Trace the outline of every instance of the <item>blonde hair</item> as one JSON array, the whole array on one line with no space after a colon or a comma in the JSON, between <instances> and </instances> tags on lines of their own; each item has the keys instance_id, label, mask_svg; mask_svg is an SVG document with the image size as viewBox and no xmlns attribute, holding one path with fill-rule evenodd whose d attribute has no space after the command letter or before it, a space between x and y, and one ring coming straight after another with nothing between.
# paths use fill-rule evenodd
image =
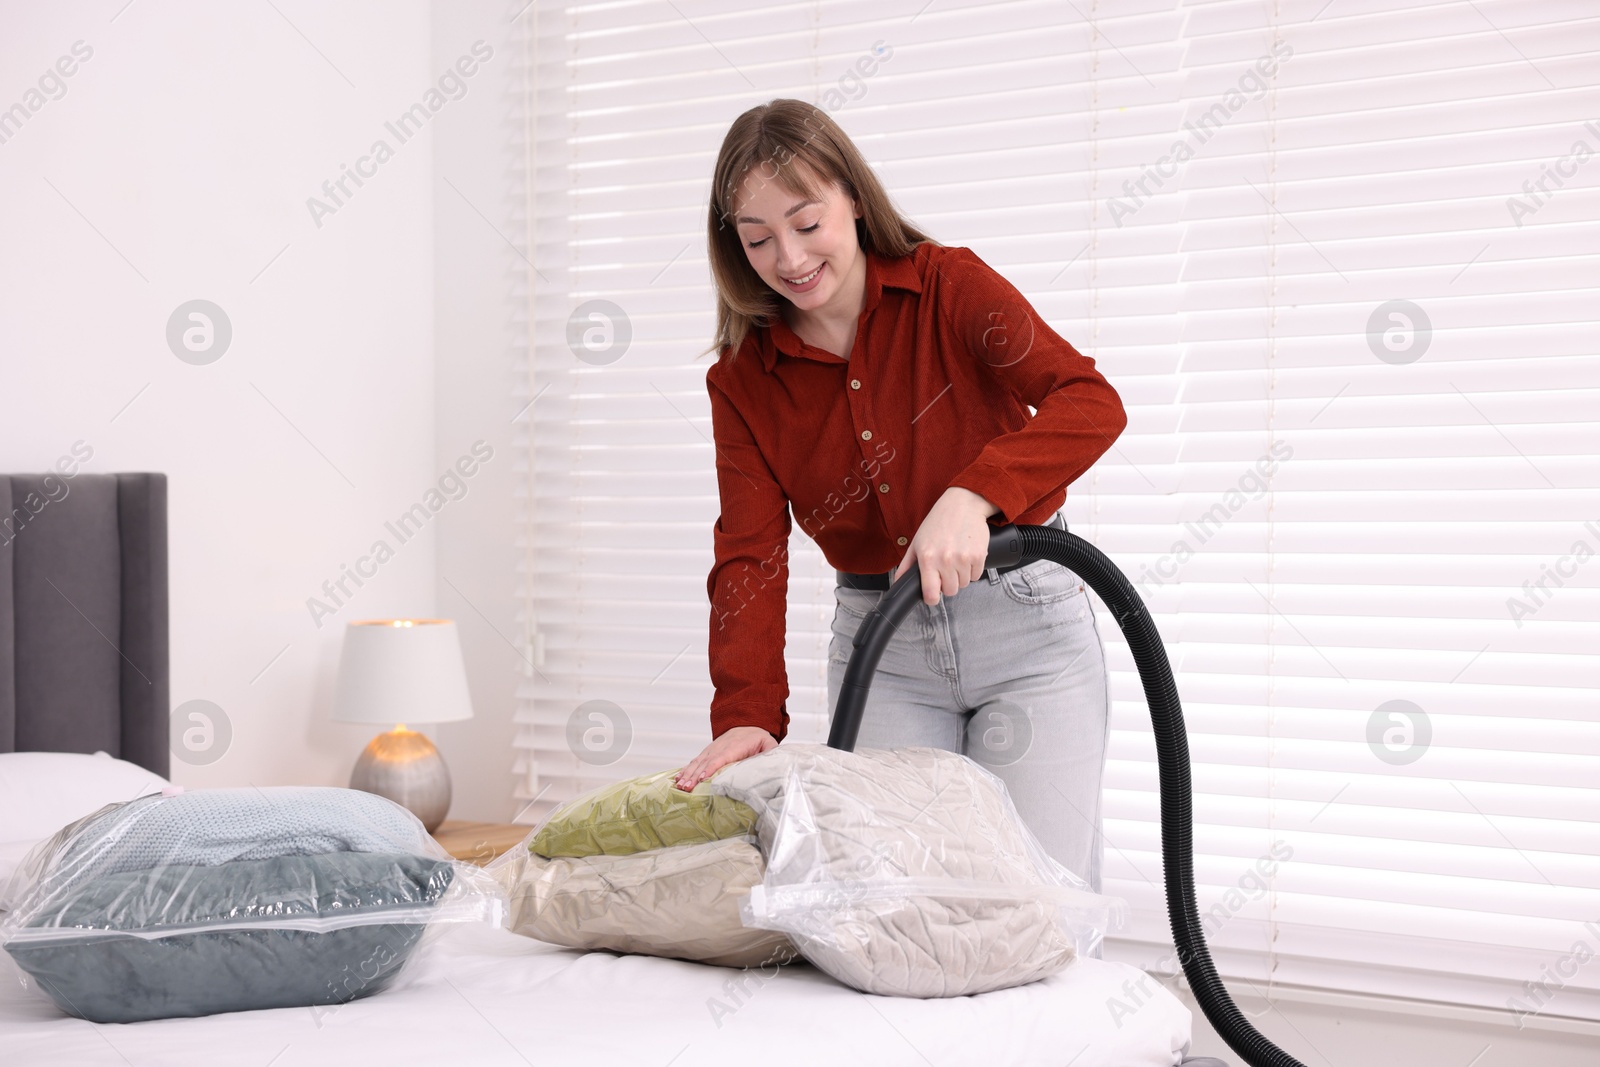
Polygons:
<instances>
[{"instance_id":1,"label":"blonde hair","mask_svg":"<svg viewBox=\"0 0 1600 1067\"><path fill-rule=\"evenodd\" d=\"M795 99L779 98L744 112L731 124L717 157L708 214L708 257L717 295L716 341L700 355L724 349L730 362L752 330L769 325L780 314L783 298L764 282L749 263L735 225L733 201L746 174L759 165L762 180L775 180L797 195L816 200L821 192L814 180L837 182L856 202L863 214L855 222L859 247L889 259L909 255L919 242L936 243L897 211L878 178L843 129L819 107Z\"/></svg>"}]
</instances>

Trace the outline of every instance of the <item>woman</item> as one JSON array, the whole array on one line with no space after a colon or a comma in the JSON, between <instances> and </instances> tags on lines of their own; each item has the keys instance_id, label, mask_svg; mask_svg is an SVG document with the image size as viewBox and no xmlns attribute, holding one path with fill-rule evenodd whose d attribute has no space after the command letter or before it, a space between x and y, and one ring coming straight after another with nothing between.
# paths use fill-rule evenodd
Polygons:
<instances>
[{"instance_id":1,"label":"woman","mask_svg":"<svg viewBox=\"0 0 1600 1067\"><path fill-rule=\"evenodd\" d=\"M707 371L722 511L714 529L715 561L709 577L712 742L676 776L685 791L727 764L773 748L786 734L785 612L791 512L839 572L829 665L830 710L834 707L855 631L887 586L916 562L923 598L893 637L875 676L858 737L858 748L927 745L964 753L1002 778L1021 816L1048 852L1099 891L1100 784L1109 725L1105 657L1086 592L1077 576L1049 559L1002 571L984 571L991 528L1009 523L1058 525L1066 488L1108 448L1127 423L1121 401L1092 363L1056 334L1013 286L966 248L940 246L900 216L854 144L826 113L801 101L780 99L747 111L732 124L718 156L708 221L710 262L718 290L718 363Z\"/></svg>"}]
</instances>

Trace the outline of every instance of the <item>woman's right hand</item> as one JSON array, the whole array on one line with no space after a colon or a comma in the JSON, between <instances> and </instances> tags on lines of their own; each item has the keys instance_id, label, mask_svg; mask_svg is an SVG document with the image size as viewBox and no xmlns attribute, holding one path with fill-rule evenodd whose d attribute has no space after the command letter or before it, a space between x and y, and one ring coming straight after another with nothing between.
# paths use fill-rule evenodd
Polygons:
<instances>
[{"instance_id":1,"label":"woman's right hand","mask_svg":"<svg viewBox=\"0 0 1600 1067\"><path fill-rule=\"evenodd\" d=\"M777 746L778 742L766 729L753 726L736 726L725 731L704 748L701 753L682 768L675 779L675 786L684 791L690 791L725 765L765 752Z\"/></svg>"}]
</instances>

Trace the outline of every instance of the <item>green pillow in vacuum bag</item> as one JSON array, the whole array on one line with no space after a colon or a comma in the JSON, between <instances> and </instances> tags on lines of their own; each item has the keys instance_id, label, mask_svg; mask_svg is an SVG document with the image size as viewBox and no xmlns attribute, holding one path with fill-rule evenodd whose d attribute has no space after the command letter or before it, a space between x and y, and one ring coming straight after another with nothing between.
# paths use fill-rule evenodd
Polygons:
<instances>
[{"instance_id":1,"label":"green pillow in vacuum bag","mask_svg":"<svg viewBox=\"0 0 1600 1067\"><path fill-rule=\"evenodd\" d=\"M553 811L529 839L529 852L546 857L580 857L600 855L625 855L666 847L725 839L753 832L757 818L752 808L734 798L712 794L703 782L687 793L673 783L679 767L615 783L590 792Z\"/></svg>"}]
</instances>

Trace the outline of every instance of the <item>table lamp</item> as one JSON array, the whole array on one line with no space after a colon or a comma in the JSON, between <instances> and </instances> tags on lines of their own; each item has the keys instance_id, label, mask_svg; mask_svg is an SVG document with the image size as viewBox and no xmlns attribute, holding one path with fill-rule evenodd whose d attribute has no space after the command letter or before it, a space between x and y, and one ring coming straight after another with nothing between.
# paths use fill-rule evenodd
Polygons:
<instances>
[{"instance_id":1,"label":"table lamp","mask_svg":"<svg viewBox=\"0 0 1600 1067\"><path fill-rule=\"evenodd\" d=\"M425 735L407 728L406 723L435 723L465 720L472 716L470 696L457 628L451 619L387 619L352 621L346 628L339 664L333 716L336 721L379 724L394 728L373 738L356 762L349 787L383 796L409 809L431 833L444 819L450 806L451 786L448 770L436 747Z\"/></svg>"}]
</instances>

